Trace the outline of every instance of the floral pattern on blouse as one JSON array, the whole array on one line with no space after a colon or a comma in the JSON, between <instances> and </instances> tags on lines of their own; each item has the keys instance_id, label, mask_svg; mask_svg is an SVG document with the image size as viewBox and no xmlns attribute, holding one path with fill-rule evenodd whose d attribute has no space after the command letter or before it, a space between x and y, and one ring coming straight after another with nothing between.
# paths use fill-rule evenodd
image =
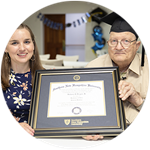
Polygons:
<instances>
[{"instance_id":1,"label":"floral pattern on blouse","mask_svg":"<svg viewBox=\"0 0 150 150\"><path fill-rule=\"evenodd\" d=\"M9 78L10 87L5 91L3 91L4 96L9 109L10 109L11 113L12 111L13 116L20 118L19 122L27 122L28 120L29 111L31 98L32 90L31 82L32 76L31 78L31 73L30 71L22 74L20 73L16 73L11 69L10 73Z\"/></svg>"}]
</instances>

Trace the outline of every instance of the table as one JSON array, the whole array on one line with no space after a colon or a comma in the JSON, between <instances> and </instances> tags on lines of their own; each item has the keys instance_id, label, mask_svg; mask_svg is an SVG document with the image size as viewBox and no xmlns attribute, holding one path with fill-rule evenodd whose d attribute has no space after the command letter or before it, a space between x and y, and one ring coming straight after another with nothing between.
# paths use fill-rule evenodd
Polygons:
<instances>
[{"instance_id":1,"label":"table","mask_svg":"<svg viewBox=\"0 0 150 150\"><path fill-rule=\"evenodd\" d=\"M94 148L100 146L109 142L113 140L115 138L113 137L104 137L104 139L102 140L92 141L88 141L81 138L79 137L75 137L77 138L38 138L37 140L43 143L56 148L61 148L69 150L82 150L88 148Z\"/></svg>"},{"instance_id":2,"label":"table","mask_svg":"<svg viewBox=\"0 0 150 150\"><path fill-rule=\"evenodd\" d=\"M63 65L66 67L80 68L84 68L89 62L80 61L74 62L76 61L63 61Z\"/></svg>"}]
</instances>

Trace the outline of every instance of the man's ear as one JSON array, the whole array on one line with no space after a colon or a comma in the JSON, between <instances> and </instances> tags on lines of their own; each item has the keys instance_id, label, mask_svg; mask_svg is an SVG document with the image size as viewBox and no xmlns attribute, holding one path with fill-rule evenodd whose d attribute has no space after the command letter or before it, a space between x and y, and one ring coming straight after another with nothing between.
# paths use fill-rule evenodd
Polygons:
<instances>
[{"instance_id":1,"label":"man's ear","mask_svg":"<svg viewBox=\"0 0 150 150\"><path fill-rule=\"evenodd\" d=\"M141 41L137 41L136 44L136 52L139 48L141 43Z\"/></svg>"}]
</instances>

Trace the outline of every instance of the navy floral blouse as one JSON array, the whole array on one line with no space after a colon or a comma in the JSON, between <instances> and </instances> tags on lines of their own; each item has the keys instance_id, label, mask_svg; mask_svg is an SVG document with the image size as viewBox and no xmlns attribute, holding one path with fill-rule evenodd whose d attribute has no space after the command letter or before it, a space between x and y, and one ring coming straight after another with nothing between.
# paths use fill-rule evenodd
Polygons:
<instances>
[{"instance_id":1,"label":"navy floral blouse","mask_svg":"<svg viewBox=\"0 0 150 150\"><path fill-rule=\"evenodd\" d=\"M5 91L3 91L4 96L9 109L10 109L11 113L12 111L13 116L20 118L19 121L20 122L28 122L28 118L30 105L32 89L31 84L31 73L30 71L22 74L20 73L16 73L11 69L10 75L9 78L10 87Z\"/></svg>"}]
</instances>

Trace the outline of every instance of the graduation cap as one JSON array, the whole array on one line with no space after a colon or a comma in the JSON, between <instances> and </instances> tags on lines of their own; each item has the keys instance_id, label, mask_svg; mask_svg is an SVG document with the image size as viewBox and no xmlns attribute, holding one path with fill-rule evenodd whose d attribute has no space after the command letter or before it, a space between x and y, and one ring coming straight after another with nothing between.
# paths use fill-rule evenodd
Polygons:
<instances>
[{"instance_id":1,"label":"graduation cap","mask_svg":"<svg viewBox=\"0 0 150 150\"><path fill-rule=\"evenodd\" d=\"M97 8L90 12L90 13L92 20L93 21L97 22L99 25L101 22L101 20L99 20L108 14L103 10L101 8L97 7Z\"/></svg>"},{"instance_id":2,"label":"graduation cap","mask_svg":"<svg viewBox=\"0 0 150 150\"><path fill-rule=\"evenodd\" d=\"M138 35L137 34L131 26L120 16L114 12L113 12L108 15L103 17L100 21L104 22L110 25L111 25L110 32L130 32L134 34L136 38L136 40L138 39ZM143 45L142 48L142 53L141 66L144 66L144 60L145 50Z\"/></svg>"},{"instance_id":3,"label":"graduation cap","mask_svg":"<svg viewBox=\"0 0 150 150\"><path fill-rule=\"evenodd\" d=\"M113 31L114 32L123 32L127 31L133 33L136 37L136 39L138 39L138 35L137 34L134 30L124 19L114 12L112 12L112 13L102 18L101 21L102 21L110 25L111 25L110 33L111 32Z\"/></svg>"}]
</instances>

